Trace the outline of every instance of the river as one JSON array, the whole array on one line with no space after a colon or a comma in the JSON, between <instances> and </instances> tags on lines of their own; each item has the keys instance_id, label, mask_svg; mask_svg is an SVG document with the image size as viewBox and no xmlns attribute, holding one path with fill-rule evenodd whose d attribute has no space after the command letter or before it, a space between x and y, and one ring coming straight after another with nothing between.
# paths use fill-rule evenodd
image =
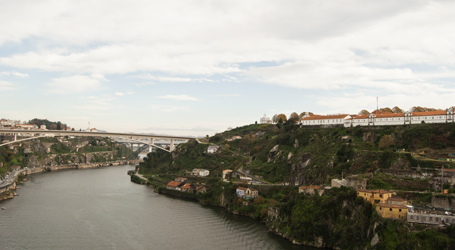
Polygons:
<instances>
[{"instance_id":1,"label":"river","mask_svg":"<svg viewBox=\"0 0 455 250\"><path fill-rule=\"evenodd\" d=\"M16 198L0 202L0 206L7 210L0 210L0 250L19 249L44 249L48 250L59 249L183 249L187 250L194 249L202 250L207 249L314 249L293 245L288 241L268 232L264 225L255 220L245 217L231 214L221 208L205 206L193 201L184 200L154 193L153 189L130 182L127 172L135 166L117 166L96 169L59 171L29 176L30 180L19 186Z\"/></svg>"}]
</instances>

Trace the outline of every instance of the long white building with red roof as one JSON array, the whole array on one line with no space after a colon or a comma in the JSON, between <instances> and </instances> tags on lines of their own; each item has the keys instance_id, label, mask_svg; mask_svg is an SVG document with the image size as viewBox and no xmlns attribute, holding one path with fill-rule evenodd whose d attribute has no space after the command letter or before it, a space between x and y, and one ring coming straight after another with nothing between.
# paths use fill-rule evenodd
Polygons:
<instances>
[{"instance_id":1,"label":"long white building with red roof","mask_svg":"<svg viewBox=\"0 0 455 250\"><path fill-rule=\"evenodd\" d=\"M359 115L350 115L346 114L332 115L309 115L302 118L300 122L302 126L342 126L346 127L367 126L376 126L399 125L430 123L453 123L455 120L453 107L446 110L437 111L415 112L395 113L376 111L369 114Z\"/></svg>"}]
</instances>

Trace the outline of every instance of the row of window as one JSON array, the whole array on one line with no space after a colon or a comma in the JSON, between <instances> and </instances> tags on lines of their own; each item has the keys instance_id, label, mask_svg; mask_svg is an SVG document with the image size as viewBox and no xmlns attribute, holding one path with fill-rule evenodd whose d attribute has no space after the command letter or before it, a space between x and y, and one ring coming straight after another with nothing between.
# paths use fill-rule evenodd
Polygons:
<instances>
[{"instance_id":1,"label":"row of window","mask_svg":"<svg viewBox=\"0 0 455 250\"><path fill-rule=\"evenodd\" d=\"M429 216L430 217L425 216L421 216L422 218L422 222L426 222L428 217L428 222L433 222L433 217ZM450 218L445 218L445 222L448 223L455 223L455 218L449 219ZM420 216L416 215L417 216L411 215L410 218L412 220L414 220L414 216L416 221L420 221ZM434 222L439 222L439 217L435 217L434 220ZM441 221L444 221L444 219L443 217Z\"/></svg>"},{"instance_id":2,"label":"row of window","mask_svg":"<svg viewBox=\"0 0 455 250\"><path fill-rule=\"evenodd\" d=\"M392 211L392 208L389 208L389 211ZM399 209L399 212L402 212L402 209ZM382 207L380 207L380 210L382 210ZM412 220L412 216L411 214L411 218Z\"/></svg>"}]
</instances>

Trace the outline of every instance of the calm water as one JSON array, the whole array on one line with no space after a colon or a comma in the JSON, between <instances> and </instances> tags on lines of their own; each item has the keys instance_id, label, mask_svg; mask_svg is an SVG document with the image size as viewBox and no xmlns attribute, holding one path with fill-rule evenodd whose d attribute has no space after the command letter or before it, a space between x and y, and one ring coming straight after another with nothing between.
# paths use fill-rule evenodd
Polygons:
<instances>
[{"instance_id":1,"label":"calm water","mask_svg":"<svg viewBox=\"0 0 455 250\"><path fill-rule=\"evenodd\" d=\"M266 231L265 226L254 220L245 217L233 215L219 208L203 206L198 203L156 194L151 188L130 182L126 172L134 166L119 166L98 169L82 170L72 170L34 175L17 190L18 196L14 199L0 202L0 206L8 208L0 211L0 250L15 249L136 249L260 249L311 249L294 246L287 241Z\"/></svg>"}]
</instances>

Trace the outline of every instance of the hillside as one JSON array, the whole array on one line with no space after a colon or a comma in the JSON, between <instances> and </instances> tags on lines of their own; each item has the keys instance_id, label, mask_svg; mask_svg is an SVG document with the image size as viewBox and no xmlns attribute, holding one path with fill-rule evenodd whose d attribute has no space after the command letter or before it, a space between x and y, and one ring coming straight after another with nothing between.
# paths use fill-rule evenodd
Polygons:
<instances>
[{"instance_id":1,"label":"hillside","mask_svg":"<svg viewBox=\"0 0 455 250\"><path fill-rule=\"evenodd\" d=\"M402 220L385 219L379 216L372 205L363 201L351 187L333 188L322 196L298 194L298 186L311 184L329 186L332 179L351 176L366 183L369 189L387 189L415 204L430 204L432 195L431 191L439 190L442 184L448 188L453 184L441 181L440 168L454 168L454 162L447 161L455 152L455 124L429 124L389 127L323 128L312 127L302 128L293 124L275 125L256 124L237 128L209 138L209 144L203 144L193 140L179 146L171 154L161 151L150 153L139 166L140 171L159 192L198 200L202 203L225 207L229 211L249 216L264 221L270 230L296 243L321 247L348 249L374 248L379 249L449 249L455 246L455 227L435 228L418 225L413 226ZM260 179L262 183L273 183L282 185L254 185L261 195L253 200L244 200L236 195L236 188L247 184L232 175L229 182L221 181L222 171L227 169L248 172ZM186 176L190 183L207 184L208 192L200 195L165 189L166 184L178 176ZM210 175L204 178L191 176L190 171L194 168L210 169ZM207 154L208 145L219 145L220 149L216 153ZM241 139L231 140L239 135Z\"/></svg>"}]
</instances>

